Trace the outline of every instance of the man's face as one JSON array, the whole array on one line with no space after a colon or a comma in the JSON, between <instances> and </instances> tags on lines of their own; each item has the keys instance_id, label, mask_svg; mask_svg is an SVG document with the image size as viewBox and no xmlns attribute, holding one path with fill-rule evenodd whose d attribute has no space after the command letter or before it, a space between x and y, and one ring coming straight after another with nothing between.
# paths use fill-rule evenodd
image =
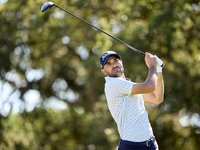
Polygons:
<instances>
[{"instance_id":1,"label":"man's face","mask_svg":"<svg viewBox=\"0 0 200 150\"><path fill-rule=\"evenodd\" d=\"M124 74L124 70L123 65L121 60L115 56L110 56L107 60L105 64L103 69L102 70L103 73L111 77L120 77Z\"/></svg>"}]
</instances>

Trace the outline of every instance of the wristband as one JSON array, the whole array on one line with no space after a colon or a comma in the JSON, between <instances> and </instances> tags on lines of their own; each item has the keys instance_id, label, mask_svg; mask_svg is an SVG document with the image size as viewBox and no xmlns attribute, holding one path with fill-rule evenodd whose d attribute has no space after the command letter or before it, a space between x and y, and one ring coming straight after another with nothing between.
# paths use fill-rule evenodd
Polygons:
<instances>
[{"instance_id":1,"label":"wristband","mask_svg":"<svg viewBox=\"0 0 200 150\"><path fill-rule=\"evenodd\" d=\"M157 73L162 72L162 66L161 68L158 64L157 66Z\"/></svg>"}]
</instances>

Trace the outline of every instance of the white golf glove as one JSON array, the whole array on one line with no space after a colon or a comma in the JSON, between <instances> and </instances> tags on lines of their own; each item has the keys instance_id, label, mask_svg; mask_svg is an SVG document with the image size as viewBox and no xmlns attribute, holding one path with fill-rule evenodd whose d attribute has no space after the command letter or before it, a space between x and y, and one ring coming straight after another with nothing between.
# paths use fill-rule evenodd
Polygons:
<instances>
[{"instance_id":1,"label":"white golf glove","mask_svg":"<svg viewBox=\"0 0 200 150\"><path fill-rule=\"evenodd\" d=\"M161 67L163 63L161 59L159 59L155 54L154 56L156 57L157 61L157 72L162 72L162 67Z\"/></svg>"}]
</instances>

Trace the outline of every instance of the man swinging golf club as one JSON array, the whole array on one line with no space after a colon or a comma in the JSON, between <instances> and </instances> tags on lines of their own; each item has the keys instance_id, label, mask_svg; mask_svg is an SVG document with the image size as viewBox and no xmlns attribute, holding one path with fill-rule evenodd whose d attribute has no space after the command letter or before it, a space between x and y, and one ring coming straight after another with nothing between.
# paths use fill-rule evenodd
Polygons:
<instances>
[{"instance_id":1,"label":"man swinging golf club","mask_svg":"<svg viewBox=\"0 0 200 150\"><path fill-rule=\"evenodd\" d=\"M154 150L158 150L158 146L155 138L148 118L148 114L144 106L144 102L155 104L159 104L163 101L164 89L164 85L162 75L162 67L159 65L163 63L158 57L146 52L145 55L145 61L147 66L149 70L148 75L144 83L135 83L125 77L123 63L120 59L120 55L113 51L108 51L101 55L100 60L101 71L106 75L105 80L106 80L105 87L105 94L107 99L108 105L110 111L112 116L117 124L119 134L121 139L118 146L118 150Z\"/></svg>"},{"instance_id":2,"label":"man swinging golf club","mask_svg":"<svg viewBox=\"0 0 200 150\"><path fill-rule=\"evenodd\" d=\"M119 55L112 51L108 51L103 54L100 58L100 63L102 71L107 76L105 86L105 92L107 99L109 108L112 115L117 124L119 133L121 138L119 145L118 150L132 150L136 149L145 150L157 150L158 148L156 141L154 137L152 129L148 119L148 115L144 107L144 102L158 104L163 101L164 86L162 76L162 68L164 65L160 59L148 53L144 53L115 37L75 15L53 3L54 2L47 2L42 6L41 11L43 12L50 9L54 6L66 12L93 27L97 29L103 33L120 42L129 48L142 55L145 56L145 62L149 69L148 75L144 83L135 83L126 78L124 74L124 70L122 62Z\"/></svg>"}]
</instances>

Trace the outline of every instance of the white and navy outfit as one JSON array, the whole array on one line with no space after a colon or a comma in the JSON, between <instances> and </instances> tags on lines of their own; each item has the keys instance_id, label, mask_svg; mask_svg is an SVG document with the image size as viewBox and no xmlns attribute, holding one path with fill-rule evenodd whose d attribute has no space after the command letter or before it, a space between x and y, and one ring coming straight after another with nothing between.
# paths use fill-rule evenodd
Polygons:
<instances>
[{"instance_id":1,"label":"white and navy outfit","mask_svg":"<svg viewBox=\"0 0 200 150\"><path fill-rule=\"evenodd\" d=\"M151 150L158 150L158 147L153 134L152 128L149 121L148 116L148 114L144 106L144 103L142 95L143 94L131 95L132 88L134 84L134 83L127 79L127 80L121 77L107 77L109 76L105 77L106 82L105 85L105 94L107 99L108 105L110 111L112 116L117 124L119 134L121 139L119 145L118 149L121 150L130 150L135 148L139 146L142 150L142 148L146 149L150 149L150 147L155 147L155 148Z\"/></svg>"}]
</instances>

